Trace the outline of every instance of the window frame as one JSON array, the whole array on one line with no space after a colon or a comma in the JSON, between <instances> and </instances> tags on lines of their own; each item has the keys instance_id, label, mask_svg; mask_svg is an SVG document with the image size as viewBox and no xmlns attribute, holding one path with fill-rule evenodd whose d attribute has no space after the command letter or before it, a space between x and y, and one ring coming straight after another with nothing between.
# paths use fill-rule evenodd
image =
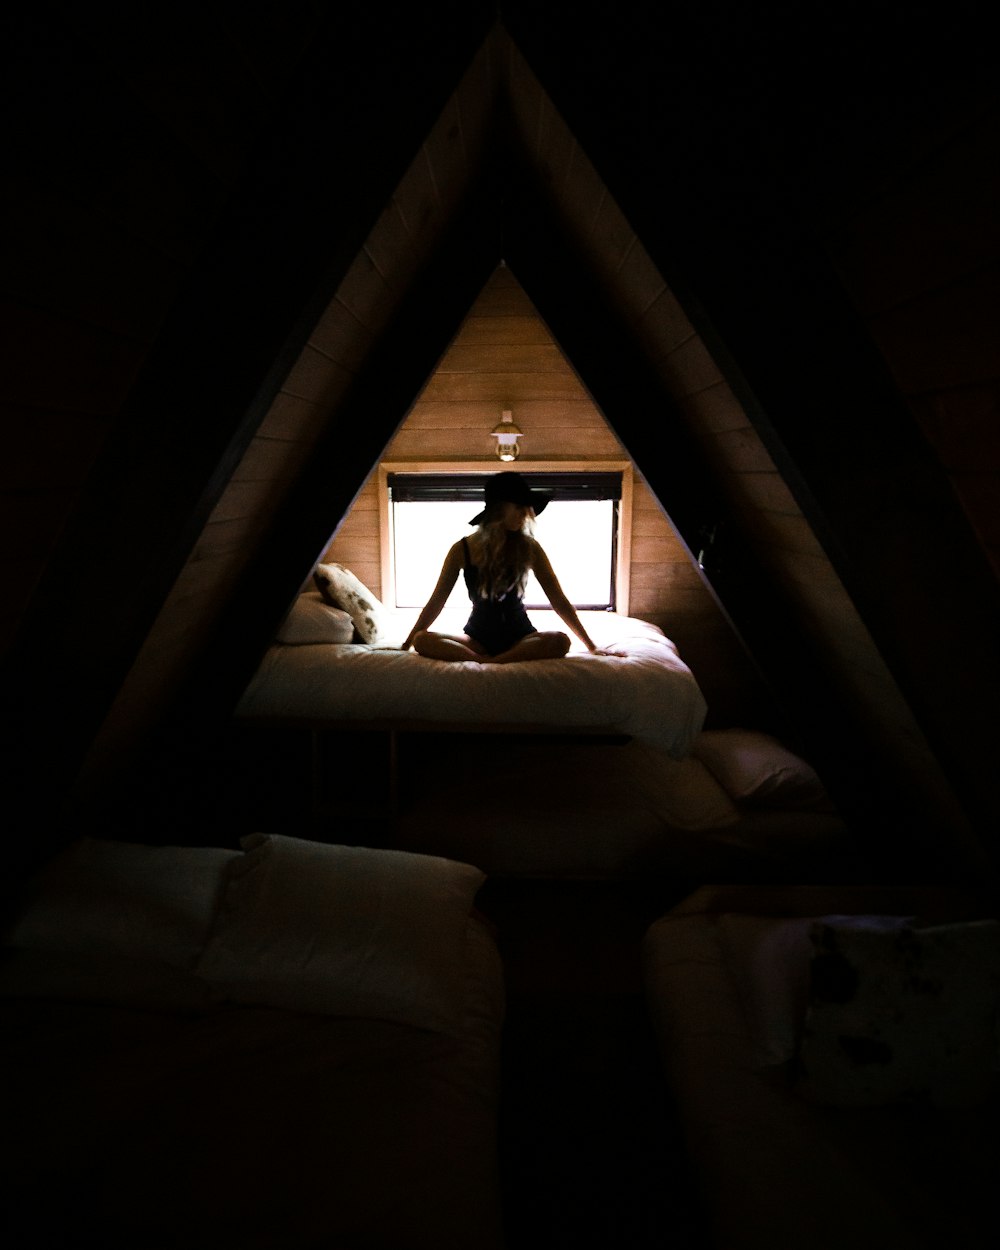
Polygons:
<instances>
[{"instance_id":1,"label":"window frame","mask_svg":"<svg viewBox=\"0 0 1000 1250\"><path fill-rule=\"evenodd\" d=\"M571 473L590 474L607 472L621 474L621 489L615 553L615 612L628 616L629 606L633 487L633 467L631 461L623 459L601 459L597 460L559 460L517 461L515 471L528 475L535 473ZM393 548L392 512L388 483L390 474L466 475L481 474L488 476L504 471L497 460L385 460L379 463L377 473L382 597L387 604L394 604L396 596Z\"/></svg>"}]
</instances>

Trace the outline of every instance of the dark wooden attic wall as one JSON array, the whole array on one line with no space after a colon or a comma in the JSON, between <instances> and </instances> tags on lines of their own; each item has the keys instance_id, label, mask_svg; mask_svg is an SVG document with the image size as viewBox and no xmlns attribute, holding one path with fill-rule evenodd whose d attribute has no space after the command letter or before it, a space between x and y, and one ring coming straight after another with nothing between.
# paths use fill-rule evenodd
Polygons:
<instances>
[{"instance_id":1,"label":"dark wooden attic wall","mask_svg":"<svg viewBox=\"0 0 1000 1250\"><path fill-rule=\"evenodd\" d=\"M628 196L626 206L633 223L641 225L640 233L656 252L656 258L672 281L678 281L682 291L685 276L690 278L689 287L695 286L700 264L705 261L709 266L707 273L712 276L712 232L705 223L699 223L699 209L706 204L710 210L705 222L715 217L715 224L723 228L737 217L741 206L747 203L746 188L737 184L734 202L725 213L720 213L734 189L726 177L720 177L719 167L756 176L755 157L760 155L759 144L756 152L752 143L739 150L738 145L745 141L747 128L752 130L753 122L750 109L731 115L727 124L735 127L733 145L720 163L720 152L712 150L715 137L711 125L692 125L692 108L672 109L665 104L659 121L651 116L649 100L636 107L628 100L628 83L618 82L614 92L600 90L601 75L608 67L607 54L613 62L626 63L616 56L615 40L627 37L632 40L631 53L636 54L635 38L642 42L641 24L633 29L626 21L617 24L612 31L601 31L601 38L587 46L586 24L594 15L585 10L576 14L573 29L547 31L542 38L536 30L528 44L537 64L537 55L545 56L547 41L554 50L555 62L547 65L546 85L559 83L561 72L585 70L586 87L581 86L585 102L591 110L589 125L580 129L581 137L586 135L585 144L592 153L600 153L602 173L607 171L616 179L615 194ZM341 81L347 84L341 98L351 105L342 110L335 126L329 125L329 117L320 110L315 118L303 104L296 120L304 123L303 136L314 140L318 150L329 151L330 142L344 144L346 151L354 153L358 163L363 159L362 145L366 128L376 133L380 124L384 124L383 142L380 147L379 173L372 173L369 164L358 164L354 171L359 181L358 186L372 186L372 178L382 186L391 181L388 172L384 179L381 174L386 170L385 153L394 151L394 136L400 131L401 119L397 114L398 104L390 106L388 100L399 97L390 92L385 93L385 107L392 111L382 116L380 104L375 111L380 115L370 124L355 125L345 128L340 124L344 116L364 121L364 113L356 114L353 107L357 97L350 95L352 76L349 72ZM81 565L81 575L71 600L73 624L84 626L83 638L95 638L99 630L105 631L107 602L88 583L83 571L89 566L90 573L102 574L102 559L96 556L84 558ZM362 194L350 180L351 162L345 159L341 172L346 176L345 185L351 187L352 202L346 205L338 201L336 213L330 215L328 237L323 246L329 250L330 237L340 238L344 231L349 237L351 228L345 216L358 207L357 198ZM424 57L418 69L404 63L401 76L393 64L388 73L405 86L407 72L413 72L412 83L425 88L436 71L431 61ZM289 154L281 153L280 174L286 178L304 167L315 153L299 150L297 140ZM34 757L40 769L45 765L47 776L59 775L58 752L51 749L55 744L50 741ZM71 706L78 691L76 683L80 661L79 653L73 651L70 665L62 669L62 676L68 679L67 706ZM117 664L125 663L128 652L130 631L134 637L142 631L132 626L126 611L124 636L113 644ZM673 79L682 91L696 83L697 75L693 68L678 75L663 73L665 63L657 65L653 78ZM246 290L239 285L239 275L234 273L235 283L231 291L223 291L219 313L224 315L237 300L246 296ZM156 567L147 568L145 561L149 554L148 540L157 532L152 524L146 526L143 570L157 577L164 569L164 562L157 556ZM275 181L274 198L267 211L272 211L272 224L279 226L284 218L284 206ZM54 577L48 584L57 592L48 606L58 603L62 609L67 601L64 586ZM364 72L375 87L386 82L387 76L365 61ZM212 404L197 405L198 414L212 426L219 415ZM221 464L223 474L226 468L219 457L211 467L205 487L209 497L216 488L216 480L212 475ZM144 447L144 437L141 432L136 435L139 450L154 460L158 453L152 442ZM73 551L69 553L76 561L80 553L79 538L88 536L85 529L74 529ZM122 607L135 607L140 597L140 589L145 593L149 586L128 591L130 598ZM718 89L718 85L709 75L696 84L701 91ZM113 546L119 539L110 526L97 534L112 540L112 552L122 548ZM319 45L315 59L321 62L330 56L331 47ZM31 726L45 732L50 728L48 707L41 712L47 722L43 727L38 720ZM636 64L633 86L647 78L641 64ZM323 86L322 77L313 89L321 95L334 90L329 84ZM55 674L52 683L53 698L60 693L59 674ZM741 318L737 316L733 323L737 332L734 341L739 347ZM181 404L187 404L192 397L170 390ZM197 487L197 468L194 473L181 479ZM271 292L265 288L252 294L254 299L268 296ZM784 240L778 252L794 256L794 249L788 249ZM769 361L775 360L775 346L764 343L764 348L770 351ZM371 17L372 35L383 16ZM708 39L700 51L712 53L712 40ZM262 377L265 371L257 360L251 365ZM265 223L259 219L255 224L262 229L261 239L266 237ZM672 130L667 125L666 118L680 119ZM291 109L284 114L289 127L295 109ZM164 377L170 380L169 360L164 363ZM821 525L824 518L814 511L814 524ZM233 361L218 369L220 380ZM305 174L305 186L309 185L315 169ZM177 472L184 475L184 465L175 459ZM725 294L726 272L722 272L721 291ZM659 154L656 161L650 162L649 153L654 150ZM742 368L747 363L736 351L735 356ZM122 484L111 477L112 492ZM278 610L276 600L267 608L268 612ZM359 214L354 223L360 231L362 218ZM307 302L287 312L297 314ZM89 710L98 714L99 699ZM522 6L514 5L511 11L523 13ZM353 490L344 477L343 490ZM743 333L747 336L752 327L742 325ZM94 658L101 662L103 653L99 649ZM168 511L173 505L172 498L165 500ZM80 734L79 743L86 741L86 732ZM769 405L766 410L769 419L774 415ZM216 371L210 366L207 372L211 378ZM107 679L111 668L106 665L104 674ZM76 566L65 563L64 568L72 567L75 575ZM692 49L680 49L685 57ZM339 132L345 129L351 132L347 137ZM647 202L644 197L644 189L651 197ZM772 301L768 308L772 311L777 305ZM413 114L408 104L407 119ZM239 415L241 422L246 413L244 409ZM128 458L122 457L121 464L128 464ZM746 310L741 305L740 312L746 317ZM108 681L107 689L113 688L113 681ZM684 125L689 125L690 133L685 133ZM689 238L693 250L688 255ZM680 231L671 239L671 231ZM280 249L275 248L274 255L280 255ZM234 372L229 381L237 381ZM129 543L124 543L125 548L133 549ZM711 310L718 315L719 306ZM679 249L677 239L684 241ZM650 55L656 54L651 44ZM195 521L190 529L198 529ZM260 217L265 206L262 200ZM765 409L758 410L758 419ZM110 560L105 567L114 567ZM261 383L265 390L269 382ZM312 104L319 102L314 95ZM461 22L453 30L459 31ZM117 594L118 587L110 587ZM170 412L172 419L178 413ZM170 467L168 459L163 466ZM734 276L729 273L730 284ZM785 396L791 402L790 393ZM106 501L97 507L106 506Z\"/></svg>"},{"instance_id":2,"label":"dark wooden attic wall","mask_svg":"<svg viewBox=\"0 0 1000 1250\"><path fill-rule=\"evenodd\" d=\"M997 645L1000 617L997 583L939 464L931 454L885 366L829 270L807 245L795 252L787 228L781 235L785 263L776 263L776 249L760 245L765 230L778 222L760 219L752 236L740 240L732 228L725 231L726 245L715 247L714 260L700 267L700 299L711 311L712 328L703 334L826 551L933 748L965 795L973 796L979 819L991 824L998 815L989 773L993 745L991 705L973 692L1000 690ZM724 265L739 258L745 284L734 285Z\"/></svg>"},{"instance_id":3,"label":"dark wooden attic wall","mask_svg":"<svg viewBox=\"0 0 1000 1250\"><path fill-rule=\"evenodd\" d=\"M558 335L571 360L587 362L580 375L662 497L670 500L673 522L693 544L705 523L727 518L727 503L700 464L701 457L625 328L617 324L589 273L586 258L573 252L525 172L509 152L488 162L488 176L442 255L435 259L353 394L309 466L221 624L215 646L208 651L157 744L167 751L198 752L224 721L287 606L396 425L414 397L496 261L497 210L502 204L505 246L513 270ZM780 591L729 525L729 548L710 572L717 591L784 702L790 722L808 754L820 760L839 801L858 826L878 832L889 822L919 832L922 813L901 814L900 794L888 778L879 750L828 680L809 639L787 627L793 617Z\"/></svg>"},{"instance_id":4,"label":"dark wooden attic wall","mask_svg":"<svg viewBox=\"0 0 1000 1250\"><path fill-rule=\"evenodd\" d=\"M432 262L323 442L319 445L218 628L216 636L157 741L157 751L196 752L218 732L273 635L275 627L385 443L411 403L497 259L498 209L502 203L505 249L511 267L569 350L570 359L588 362L579 373L650 480L671 504L671 518L692 546L706 523L727 518L727 505L701 464L701 455L648 368L626 330L616 322L588 271L586 261L566 246L563 235L510 152L501 161L494 155L486 178L441 255ZM731 617L747 633L751 647L783 703L790 733L798 734L805 752L821 759L832 788L859 828L900 820L900 799L880 764L877 743L869 742L824 675L808 639L788 628L793 613L731 525L729 550L710 574ZM904 820L914 831L920 827L920 813L914 809Z\"/></svg>"},{"instance_id":5,"label":"dark wooden attic wall","mask_svg":"<svg viewBox=\"0 0 1000 1250\"><path fill-rule=\"evenodd\" d=\"M506 250L511 270L546 321L593 398L659 498L669 501L670 519L691 550L706 528L717 527L722 537L706 557L707 580L773 694L784 718L783 734L819 765L839 804L859 829L882 838L887 827L901 827L933 844L932 832L925 828L925 813L917 806L908 807L879 744L830 674L815 641L793 623L797 616L783 589L753 550L721 486L706 465L704 455L626 325L618 319L582 256L568 242L566 233L539 198L517 215L508 211L505 226Z\"/></svg>"},{"instance_id":6,"label":"dark wooden attic wall","mask_svg":"<svg viewBox=\"0 0 1000 1250\"><path fill-rule=\"evenodd\" d=\"M268 530L200 656L153 742L149 756L155 762L159 752L190 754L225 730L234 707L295 595L302 587L385 447L427 381L463 319L499 262L502 169L484 163L467 191L462 210L441 243L424 261L400 306L352 384Z\"/></svg>"},{"instance_id":7,"label":"dark wooden attic wall","mask_svg":"<svg viewBox=\"0 0 1000 1250\"><path fill-rule=\"evenodd\" d=\"M35 826L57 805L216 500L308 333L488 30L493 6L462 3L438 7L446 35L430 27L419 10L404 6L392 14L392 37L375 57L358 57L358 47L381 47L387 14L381 8L287 6L231 24L211 10L199 15L195 41L190 24L143 12L119 15L73 6L35 6L12 21L17 64L6 85L22 109L6 139L18 175L79 215L80 230L55 234L31 219L28 200L7 204L21 211L18 245L40 263L17 267L26 317L48 321L17 367L32 378L57 378L64 392L77 373L52 368L51 351L88 317L102 333L135 315L124 297L143 277L121 282L138 230L152 231L151 246L183 254L183 281L165 294L138 357L124 368L101 421L110 428L93 471L70 495L78 501L65 516L5 661L10 810L30 811ZM84 206L96 206L111 231L124 207L118 251L108 241L99 275L79 260L96 227ZM147 175L141 198L124 206L108 203L109 185L137 162ZM191 188L187 217L177 222L156 196L179 185L184 174ZM94 397L60 392L63 408L86 407ZM29 399L44 406L46 387ZM34 459L44 469L45 448Z\"/></svg>"},{"instance_id":8,"label":"dark wooden attic wall","mask_svg":"<svg viewBox=\"0 0 1000 1250\"><path fill-rule=\"evenodd\" d=\"M748 8L713 26L717 5L662 20L640 5L633 25L608 30L587 12L558 38L526 5L515 4L505 19L513 36L723 369L821 541L974 820L992 837L1000 824L997 791L991 780L997 742L991 710L1000 694L998 585L941 470L817 240L810 216L812 185L799 169L822 162L825 143L841 179L869 176L890 135L900 144L911 126L944 124L934 113L943 93L951 110L976 112L985 62L974 47L975 27L954 41L961 14L949 14L945 27L918 17L902 31L888 13L871 12L871 47L862 51L844 13L808 11L809 32L794 17L783 30ZM726 66L726 74L704 75L705 56ZM837 173L827 169L826 187L837 183Z\"/></svg>"}]
</instances>

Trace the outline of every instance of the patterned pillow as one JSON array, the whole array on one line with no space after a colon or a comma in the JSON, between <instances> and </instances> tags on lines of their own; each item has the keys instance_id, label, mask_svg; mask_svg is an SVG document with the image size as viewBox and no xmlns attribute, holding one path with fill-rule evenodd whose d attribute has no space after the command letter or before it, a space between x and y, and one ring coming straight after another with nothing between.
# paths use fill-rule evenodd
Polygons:
<instances>
[{"instance_id":1,"label":"patterned pillow","mask_svg":"<svg viewBox=\"0 0 1000 1250\"><path fill-rule=\"evenodd\" d=\"M389 636L388 615L385 608L369 589L349 570L338 564L319 564L313 574L313 580L326 602L332 606L347 612L353 621L355 631L362 642L371 645L386 641Z\"/></svg>"},{"instance_id":2,"label":"patterned pillow","mask_svg":"<svg viewBox=\"0 0 1000 1250\"><path fill-rule=\"evenodd\" d=\"M809 1000L799 1057L798 1091L810 1101L841 1106L867 1106L923 1100L938 1106L970 1106L995 1092L997 1080L997 1011L1000 998L1000 924L995 919L917 929L903 917L826 917L813 923Z\"/></svg>"}]
</instances>

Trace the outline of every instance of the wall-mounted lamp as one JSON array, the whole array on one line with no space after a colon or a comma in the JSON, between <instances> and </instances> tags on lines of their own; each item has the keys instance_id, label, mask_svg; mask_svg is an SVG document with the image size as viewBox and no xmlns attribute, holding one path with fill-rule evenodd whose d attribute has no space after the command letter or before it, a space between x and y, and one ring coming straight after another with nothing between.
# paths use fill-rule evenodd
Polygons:
<instances>
[{"instance_id":1,"label":"wall-mounted lamp","mask_svg":"<svg viewBox=\"0 0 1000 1250\"><path fill-rule=\"evenodd\" d=\"M491 433L496 440L496 455L502 461L509 462L517 459L520 453L518 439L522 436L522 432L513 421L511 410L503 410L501 420L494 428Z\"/></svg>"}]
</instances>

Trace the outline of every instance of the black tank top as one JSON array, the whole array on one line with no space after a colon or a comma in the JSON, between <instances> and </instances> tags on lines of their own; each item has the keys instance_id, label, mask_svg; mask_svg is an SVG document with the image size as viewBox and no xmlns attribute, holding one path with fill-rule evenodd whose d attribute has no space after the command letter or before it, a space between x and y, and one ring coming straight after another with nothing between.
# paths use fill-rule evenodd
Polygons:
<instances>
[{"instance_id":1,"label":"black tank top","mask_svg":"<svg viewBox=\"0 0 1000 1250\"><path fill-rule=\"evenodd\" d=\"M494 598L485 598L480 595L479 570L472 561L467 539L463 539L463 571L466 584L473 605L472 612L465 626L466 635L480 641L490 654L497 654L508 649L518 640L537 631L525 612L521 596L513 588Z\"/></svg>"},{"instance_id":2,"label":"black tank top","mask_svg":"<svg viewBox=\"0 0 1000 1250\"><path fill-rule=\"evenodd\" d=\"M472 559L468 539L463 537L463 575L470 599L474 604L481 599L480 584L480 571ZM498 603L509 598L520 599L512 584L506 591L493 597Z\"/></svg>"}]
</instances>

